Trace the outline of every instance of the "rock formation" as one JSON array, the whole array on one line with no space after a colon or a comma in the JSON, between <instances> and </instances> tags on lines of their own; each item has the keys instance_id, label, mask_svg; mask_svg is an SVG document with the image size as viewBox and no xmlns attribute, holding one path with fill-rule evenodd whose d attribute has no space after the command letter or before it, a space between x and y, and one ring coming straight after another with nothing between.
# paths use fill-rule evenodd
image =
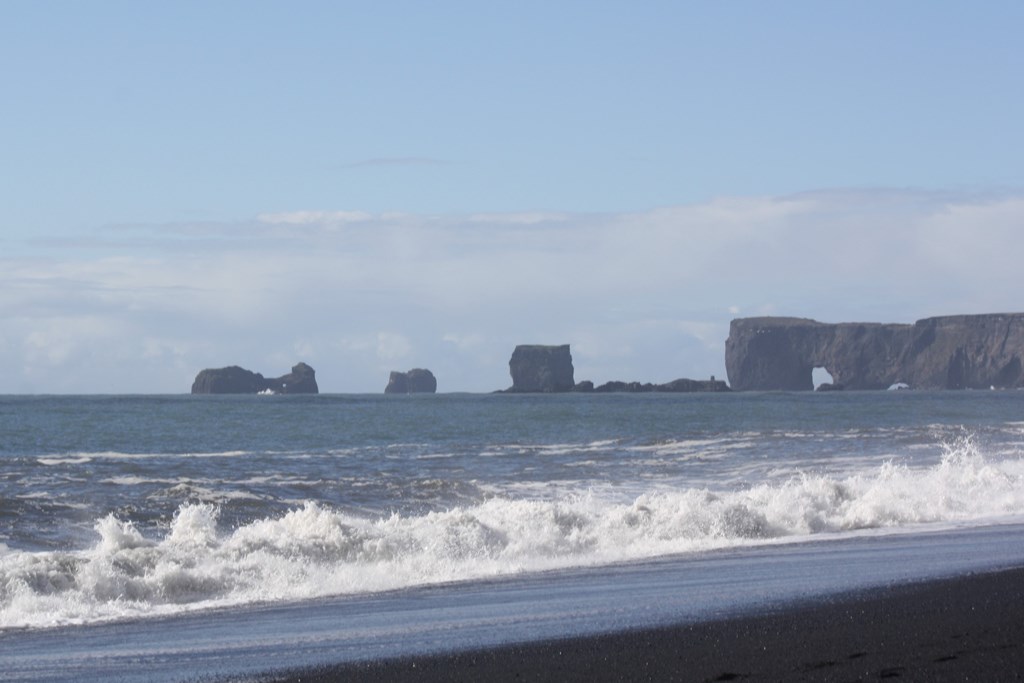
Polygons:
<instances>
[{"instance_id":1,"label":"rock formation","mask_svg":"<svg viewBox=\"0 0 1024 683\"><path fill-rule=\"evenodd\" d=\"M308 365L300 362L292 368L290 373L277 378L265 378L260 374L235 366L216 369L204 369L196 376L191 390L191 394L254 394L268 391L278 394L319 394L314 369Z\"/></svg>"},{"instance_id":2,"label":"rock formation","mask_svg":"<svg viewBox=\"0 0 1024 683\"><path fill-rule=\"evenodd\" d=\"M391 371L388 384L383 393L390 394L431 393L436 393L437 382L430 370L417 368L405 372Z\"/></svg>"},{"instance_id":3,"label":"rock formation","mask_svg":"<svg viewBox=\"0 0 1024 683\"><path fill-rule=\"evenodd\" d=\"M532 345L522 345L516 346L509 363L513 384L508 393L543 393L568 392L574 389L574 371L569 344L556 346Z\"/></svg>"},{"instance_id":4,"label":"rock formation","mask_svg":"<svg viewBox=\"0 0 1024 683\"><path fill-rule=\"evenodd\" d=\"M612 381L596 387L592 381L586 380L574 384L574 371L569 345L553 346L521 345L515 348L509 364L514 385L506 391L513 393L543 393L566 392L588 393L593 392L603 393L624 392L632 393L651 392L704 392L729 391L728 384L713 377L709 380L678 379L664 384Z\"/></svg>"},{"instance_id":5,"label":"rock formation","mask_svg":"<svg viewBox=\"0 0 1024 683\"><path fill-rule=\"evenodd\" d=\"M598 386L592 390L599 393L616 393L620 392L637 393L657 392L666 393L717 392L731 391L725 381L717 380L712 376L710 380L697 380L682 378L661 384L613 381Z\"/></svg>"},{"instance_id":6,"label":"rock formation","mask_svg":"<svg viewBox=\"0 0 1024 683\"><path fill-rule=\"evenodd\" d=\"M901 382L914 389L1018 388L1024 385L1024 313L950 316L924 319L911 324L850 323L828 324L806 319L767 317L732 320L726 347L726 367L730 384L733 390L812 390L812 371L821 366L833 376L832 389L885 389Z\"/></svg>"}]
</instances>

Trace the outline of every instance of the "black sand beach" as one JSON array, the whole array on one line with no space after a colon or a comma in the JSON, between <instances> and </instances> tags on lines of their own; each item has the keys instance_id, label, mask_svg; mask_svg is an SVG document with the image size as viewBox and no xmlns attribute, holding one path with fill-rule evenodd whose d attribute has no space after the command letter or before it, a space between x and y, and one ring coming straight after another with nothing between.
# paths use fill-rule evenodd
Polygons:
<instances>
[{"instance_id":1,"label":"black sand beach","mask_svg":"<svg viewBox=\"0 0 1024 683\"><path fill-rule=\"evenodd\" d=\"M491 649L333 666L268 675L264 680L280 682L367 681L830 681L890 680L927 681L1007 681L1024 679L1024 568L875 589L747 616L582 638L503 646Z\"/></svg>"}]
</instances>

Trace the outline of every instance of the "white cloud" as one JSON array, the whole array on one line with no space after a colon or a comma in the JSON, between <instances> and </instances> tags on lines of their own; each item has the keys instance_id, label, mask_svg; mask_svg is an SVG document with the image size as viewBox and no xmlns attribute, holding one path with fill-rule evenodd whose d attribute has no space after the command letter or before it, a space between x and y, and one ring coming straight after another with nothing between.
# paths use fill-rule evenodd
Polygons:
<instances>
[{"instance_id":1,"label":"white cloud","mask_svg":"<svg viewBox=\"0 0 1024 683\"><path fill-rule=\"evenodd\" d=\"M337 341L337 346L341 352L360 353L371 350L376 349L376 341L373 337L368 336L364 337L344 337Z\"/></svg>"},{"instance_id":2,"label":"white cloud","mask_svg":"<svg viewBox=\"0 0 1024 683\"><path fill-rule=\"evenodd\" d=\"M924 257L950 274L970 279L994 280L1002 281L1020 268L1020 253L1011 247L1020 243L1023 234L1024 198L1011 197L1003 200L982 202L969 202L946 205L919 224L917 237Z\"/></svg>"},{"instance_id":3,"label":"white cloud","mask_svg":"<svg viewBox=\"0 0 1024 683\"><path fill-rule=\"evenodd\" d=\"M23 341L24 359L32 366L62 367L73 360L87 362L96 349L109 355L119 339L124 339L125 326L98 316L82 316L68 315L31 320L12 321L12 327L23 330Z\"/></svg>"},{"instance_id":4,"label":"white cloud","mask_svg":"<svg viewBox=\"0 0 1024 683\"><path fill-rule=\"evenodd\" d=\"M306 339L296 340L293 344L292 349L296 358L307 360L314 360L317 356L316 344L312 340Z\"/></svg>"},{"instance_id":5,"label":"white cloud","mask_svg":"<svg viewBox=\"0 0 1024 683\"><path fill-rule=\"evenodd\" d=\"M477 333L460 334L452 333L447 333L443 335L442 340L455 346L461 351L468 351L480 347L485 341L484 335Z\"/></svg>"},{"instance_id":6,"label":"white cloud","mask_svg":"<svg viewBox=\"0 0 1024 683\"><path fill-rule=\"evenodd\" d=\"M471 215L466 218L469 223L488 225L531 225L560 223L569 221L574 218L571 214L552 212L523 212L519 213L480 213Z\"/></svg>"},{"instance_id":7,"label":"white cloud","mask_svg":"<svg viewBox=\"0 0 1024 683\"><path fill-rule=\"evenodd\" d=\"M778 197L723 198L700 204L621 214L372 215L359 212L301 211L264 215L248 223L154 226L90 236L90 249L65 250L56 242L36 247L29 258L0 257L0 319L6 344L0 346L0 363L7 368L29 368L36 390L96 391L98 382L108 391L184 391L182 376L235 362L272 376L285 372L295 361L315 359L320 386L327 391L380 391L388 368L431 367L446 390L486 391L507 386L507 359L516 343L571 343L581 378L665 381L680 376L724 375L722 355L730 318L739 315L795 315L830 320L910 321L927 315L1018 310L1024 274L1015 261L1024 244L1024 195L964 196L938 193L859 190ZM17 371L0 376L0 393L25 386Z\"/></svg>"},{"instance_id":8,"label":"white cloud","mask_svg":"<svg viewBox=\"0 0 1024 683\"><path fill-rule=\"evenodd\" d=\"M372 219L373 215L365 212L357 211L295 211L291 212L267 213L256 216L259 223L295 225L339 225L366 222Z\"/></svg>"},{"instance_id":9,"label":"white cloud","mask_svg":"<svg viewBox=\"0 0 1024 683\"><path fill-rule=\"evenodd\" d=\"M389 332L379 332L377 336L377 345L376 352L379 359L387 361L401 360L409 356L413 348L411 343L407 337L401 334Z\"/></svg>"},{"instance_id":10,"label":"white cloud","mask_svg":"<svg viewBox=\"0 0 1024 683\"><path fill-rule=\"evenodd\" d=\"M141 340L141 356L145 359L166 359L180 365L183 360L200 345L191 341L152 337L147 337Z\"/></svg>"}]
</instances>

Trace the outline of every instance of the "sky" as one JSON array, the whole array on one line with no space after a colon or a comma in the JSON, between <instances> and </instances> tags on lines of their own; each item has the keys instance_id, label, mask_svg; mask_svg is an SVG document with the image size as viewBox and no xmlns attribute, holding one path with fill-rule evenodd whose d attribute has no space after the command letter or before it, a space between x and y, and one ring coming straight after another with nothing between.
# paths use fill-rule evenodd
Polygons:
<instances>
[{"instance_id":1,"label":"sky","mask_svg":"<svg viewBox=\"0 0 1024 683\"><path fill-rule=\"evenodd\" d=\"M511 385L507 362L516 344L571 344L576 380L657 382L724 375L724 344L732 318L760 315L800 316L826 321L909 322L934 315L1021 311L1024 286L1024 86L1024 4L1017 2L743 2L259 2L13 2L0 6L0 393L187 393L200 369L236 365L277 377L301 360L315 367L321 392L382 392L391 370L432 369L440 391L491 391Z\"/></svg>"}]
</instances>

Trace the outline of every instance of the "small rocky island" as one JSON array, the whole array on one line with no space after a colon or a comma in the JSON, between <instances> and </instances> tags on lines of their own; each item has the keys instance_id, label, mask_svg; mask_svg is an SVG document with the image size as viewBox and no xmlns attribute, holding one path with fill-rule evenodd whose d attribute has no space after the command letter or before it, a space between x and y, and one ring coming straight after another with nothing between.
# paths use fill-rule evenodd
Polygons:
<instances>
[{"instance_id":1,"label":"small rocky island","mask_svg":"<svg viewBox=\"0 0 1024 683\"><path fill-rule=\"evenodd\" d=\"M544 393L589 392L605 393L622 392L636 393L651 392L707 392L730 391L724 381L717 380L712 376L710 380L678 379L664 384L612 381L595 387L594 383L588 380L575 383L570 346L566 344L553 346L537 345L516 345L509 363L513 384L505 393Z\"/></svg>"},{"instance_id":2,"label":"small rocky island","mask_svg":"<svg viewBox=\"0 0 1024 683\"><path fill-rule=\"evenodd\" d=\"M876 390L899 386L914 389L1008 389L1024 387L1024 313L933 317L908 324L855 323L828 324L809 319L774 317L744 318L732 321L726 345L726 367L730 385L735 390L809 390L814 389L812 375L815 368L825 368L834 380L826 389Z\"/></svg>"},{"instance_id":3,"label":"small rocky island","mask_svg":"<svg viewBox=\"0 0 1024 683\"><path fill-rule=\"evenodd\" d=\"M568 392L574 389L574 370L569 344L563 345L520 345L516 346L509 362L509 366L513 384L506 392L510 393L549 393Z\"/></svg>"},{"instance_id":4,"label":"small rocky island","mask_svg":"<svg viewBox=\"0 0 1024 683\"><path fill-rule=\"evenodd\" d=\"M436 393L437 385L436 378L429 369L415 368L406 372L391 371L388 384L385 388L384 394Z\"/></svg>"},{"instance_id":5,"label":"small rocky island","mask_svg":"<svg viewBox=\"0 0 1024 683\"><path fill-rule=\"evenodd\" d=\"M314 368L301 362L292 367L291 373L275 378L266 378L261 374L250 371L237 366L232 366L216 369L204 369L196 376L191 390L191 394L256 394L263 393L286 394L319 394Z\"/></svg>"},{"instance_id":6,"label":"small rocky island","mask_svg":"<svg viewBox=\"0 0 1024 683\"><path fill-rule=\"evenodd\" d=\"M598 393L645 393L652 392L675 393L712 392L727 392L731 390L726 382L711 376L709 380L698 380L682 378L665 383L656 384L652 383L613 381L594 387L593 383L585 381L578 384L574 390L579 392L592 391Z\"/></svg>"}]
</instances>

